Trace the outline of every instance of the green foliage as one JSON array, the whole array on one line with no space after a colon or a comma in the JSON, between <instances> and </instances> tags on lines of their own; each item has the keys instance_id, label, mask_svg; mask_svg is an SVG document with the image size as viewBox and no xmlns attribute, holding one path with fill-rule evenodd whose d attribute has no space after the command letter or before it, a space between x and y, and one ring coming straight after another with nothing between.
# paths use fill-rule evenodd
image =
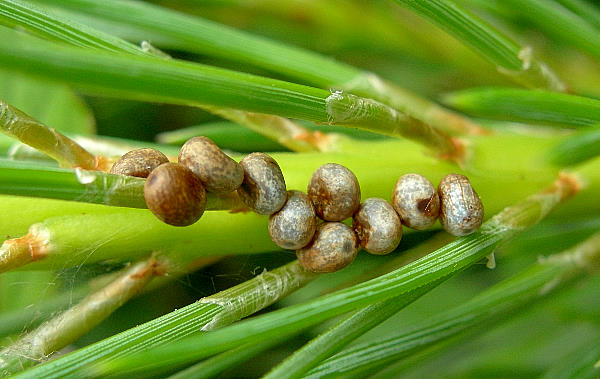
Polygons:
<instances>
[{"instance_id":1,"label":"green foliage","mask_svg":"<svg viewBox=\"0 0 600 379\"><path fill-rule=\"evenodd\" d=\"M600 154L600 127L597 126L592 129L581 131L568 137L549 152L549 158L551 162L560 165L574 165L592 158Z\"/></svg>"},{"instance_id":2,"label":"green foliage","mask_svg":"<svg viewBox=\"0 0 600 379\"><path fill-rule=\"evenodd\" d=\"M445 103L473 116L512 121L519 121L537 124L547 124L562 127L583 127L600 122L600 101L590 98L565 94L549 92L539 90L529 91L513 88L475 88L444 95Z\"/></svg>"},{"instance_id":3,"label":"green foliage","mask_svg":"<svg viewBox=\"0 0 600 379\"><path fill-rule=\"evenodd\" d=\"M87 135L95 133L95 124L93 115L87 105L67 86L57 84L53 82L36 80L28 76L6 72L0 72L0 98L43 123L47 125L51 125L56 129L64 133Z\"/></svg>"},{"instance_id":4,"label":"green foliage","mask_svg":"<svg viewBox=\"0 0 600 379\"><path fill-rule=\"evenodd\" d=\"M7 135L0 139L0 320L2 341L0 372L18 377L104 376L108 374L176 377L281 377L365 375L377 377L500 376L597 377L600 308L594 296L600 291L599 153L600 93L597 4L584 0L511 1L439 0L354 1L350 0L277 1L191 1L0 0L0 129ZM487 220L476 234L455 239L444 233L417 233L405 227L402 245L387 257L360 253L353 265L333 274L315 275L303 270L291 252L281 251L269 240L266 217L241 211L238 197L209 195L207 210L199 222L183 229L162 224L145 208L142 179L106 174L111 163L129 149L151 145L176 160L177 146L198 133L209 136L238 160L247 152L268 150L282 168L288 189L305 189L312 172L323 163L334 162L348 166L360 180L362 196L389 198L394 181L404 173L419 172L435 183L450 172L466 174L483 200ZM484 128L467 116L521 124L523 133ZM145 278L127 291L115 272L133 270L142 256L141 272L125 276L129 282ZM72 351L24 370L34 359L65 347ZM140 129L156 134L160 144L139 140ZM510 81L531 89L505 87ZM127 140L109 137L116 131ZM436 98L456 111L437 105Z\"/></svg>"}]
</instances>

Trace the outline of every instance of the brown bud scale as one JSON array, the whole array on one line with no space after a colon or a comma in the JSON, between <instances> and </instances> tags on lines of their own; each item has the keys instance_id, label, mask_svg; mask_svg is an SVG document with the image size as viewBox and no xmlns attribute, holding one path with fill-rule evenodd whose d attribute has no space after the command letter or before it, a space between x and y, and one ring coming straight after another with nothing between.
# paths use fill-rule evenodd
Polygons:
<instances>
[{"instance_id":1,"label":"brown bud scale","mask_svg":"<svg viewBox=\"0 0 600 379\"><path fill-rule=\"evenodd\" d=\"M200 179L184 166L174 163L165 163L156 168L149 176L144 187L144 196L148 207L156 217L168 224L175 226L186 226L195 223L202 215L204 211L206 203L206 195L204 187Z\"/></svg>"},{"instance_id":2,"label":"brown bud scale","mask_svg":"<svg viewBox=\"0 0 600 379\"><path fill-rule=\"evenodd\" d=\"M380 255L387 254L395 250L401 241L402 235L402 225L399 217L395 210L386 200L379 198L369 198L362 203L358 211L353 218L353 227L359 242L360 246L370 253Z\"/></svg>"},{"instance_id":3,"label":"brown bud scale","mask_svg":"<svg viewBox=\"0 0 600 379\"><path fill-rule=\"evenodd\" d=\"M333 163L328 163L318 168L313 174L308 186L308 195L315 207L315 211L320 218L327 221L341 221L352 216L356 211L360 204L360 187L356 176L347 168L341 165Z\"/></svg>"},{"instance_id":4,"label":"brown bud scale","mask_svg":"<svg viewBox=\"0 0 600 379\"><path fill-rule=\"evenodd\" d=\"M142 148L126 152L111 168L110 173L114 174L147 178L154 169L164 163L170 162L164 154L157 150L152 148Z\"/></svg>"},{"instance_id":5,"label":"brown bud scale","mask_svg":"<svg viewBox=\"0 0 600 379\"><path fill-rule=\"evenodd\" d=\"M472 187L467 177L457 174L450 174L443 178L438 187L438 193L441 201L440 222L443 228L448 232L456 236L462 236L470 234L476 231L482 223L484 214L483 206L478 195Z\"/></svg>"},{"instance_id":6,"label":"brown bud scale","mask_svg":"<svg viewBox=\"0 0 600 379\"><path fill-rule=\"evenodd\" d=\"M237 189L242 182L244 174L241 165L225 154L213 141L206 137L201 136L191 138L181 147L178 159L179 163L188 168L201 179L208 192L221 193L231 192Z\"/></svg>"},{"instance_id":7,"label":"brown bud scale","mask_svg":"<svg viewBox=\"0 0 600 379\"><path fill-rule=\"evenodd\" d=\"M315 272L328 273L340 270L348 265L355 259L358 249L356 236L352 230L344 224L339 222L327 222L318 226L317 230L310 244L296 252L299 263L308 270Z\"/></svg>"}]
</instances>

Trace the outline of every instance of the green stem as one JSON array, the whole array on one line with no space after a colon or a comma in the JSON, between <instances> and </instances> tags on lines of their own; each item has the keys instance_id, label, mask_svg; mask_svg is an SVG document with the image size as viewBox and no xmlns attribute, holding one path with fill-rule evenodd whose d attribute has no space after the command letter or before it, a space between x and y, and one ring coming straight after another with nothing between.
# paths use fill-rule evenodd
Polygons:
<instances>
[{"instance_id":1,"label":"green stem","mask_svg":"<svg viewBox=\"0 0 600 379\"><path fill-rule=\"evenodd\" d=\"M550 293L573 277L600 264L600 233L598 233L573 248L545 259L521 273L488 289L464 304L443 314L408 328L409 332L402 332L373 344L358 345L327 360L310 372L308 376L314 378L327 376L333 374L359 375L363 371L420 351L441 341L446 340L491 318L500 316L534 300Z\"/></svg>"},{"instance_id":2,"label":"green stem","mask_svg":"<svg viewBox=\"0 0 600 379\"><path fill-rule=\"evenodd\" d=\"M535 224L564 199L573 194L573 189L567 181L559 180L556 184L547 190L532 196L517 205L509 207L489 220L474 234L460 238L425 257L390 273L338 292L241 322L213 333L190 337L177 343L150 351L143 352L131 357L102 363L91 370L96 375L104 375L111 372L124 371L129 373L161 367L176 366L226 350L258 338L267 338L294 330L302 329L359 307L402 295L406 295L418 288L450 276L478 261L493 251L496 246Z\"/></svg>"},{"instance_id":3,"label":"green stem","mask_svg":"<svg viewBox=\"0 0 600 379\"><path fill-rule=\"evenodd\" d=\"M88 257L88 262L109 259L122 260L188 241L182 250L197 256L256 253L277 249L266 233L266 218L253 214L214 212L207 212L199 222L187 228L172 227L160 222L149 211L122 208L106 214L90 213L50 219L33 227L30 236L17 242L7 242L0 255L14 253L9 244L30 260L34 257L38 259L31 267L44 268L57 264L68 265L79 264L82 256L94 252ZM418 145L396 141L362 142L363 152L345 153L303 153L301 160L296 153L273 154L273 158L280 164L285 175L287 188L304 188L311 173L325 162L336 162L350 168L360 180L363 197L387 197L397 177L408 172L423 172L434 184L450 172L465 173L482 198L487 212L491 214L548 184L556 175L555 169L540 166L534 159L540 153L531 146L544 150L553 140L540 140L533 144L515 137L489 139L483 137L472 145L475 157L467 171L458 170L448 162L441 162L426 155ZM587 170L580 175L589 184L581 201L571 203L570 211L595 212L598 208L590 205L589 199L600 186L598 172L591 161ZM8 267L11 260L7 258L2 265ZM499 156L508 157L499 162ZM245 236L245 238L232 238L232 236ZM533 154L531 159L523 154ZM87 233L80 233L83 228Z\"/></svg>"},{"instance_id":4,"label":"green stem","mask_svg":"<svg viewBox=\"0 0 600 379\"><path fill-rule=\"evenodd\" d=\"M80 349L57 360L51 361L30 371L22 372L20 376L46 377L76 375L80 367L102 359L119 357L152 348L197 332L223 326L236 320L254 313L275 302L312 280L316 276L302 268L296 260L270 272L265 272L250 280L239 285L200 300L190 305L109 338ZM34 372L41 368L43 372L40 376Z\"/></svg>"},{"instance_id":5,"label":"green stem","mask_svg":"<svg viewBox=\"0 0 600 379\"><path fill-rule=\"evenodd\" d=\"M59 216L65 216L86 213L110 213L119 211L119 208L113 207L106 207L96 204L47 199L38 199L34 201L27 197L12 196L0 195L0 214L6 215L19 214L19 217L0 217L0 230L2 230L0 237L2 241L20 236L25 235L32 224L41 222L48 218Z\"/></svg>"},{"instance_id":6,"label":"green stem","mask_svg":"<svg viewBox=\"0 0 600 379\"><path fill-rule=\"evenodd\" d=\"M228 212L212 212L205 214L200 222L188 227L173 227L159 221L149 211L132 209L122 209L122 211L108 214L88 214L49 218L42 222L31 226L28 234L23 237L5 241L0 248L0 272L31 264L32 269L50 267L57 262L64 261L71 265L84 259L87 264L109 259L124 261L155 251L174 249L189 257L198 258L219 255L257 253L277 249L266 233L267 219L252 213L238 214L232 218ZM230 233L238 233L246 237L232 239ZM220 230L219 234L215 234L215 230Z\"/></svg>"}]
</instances>

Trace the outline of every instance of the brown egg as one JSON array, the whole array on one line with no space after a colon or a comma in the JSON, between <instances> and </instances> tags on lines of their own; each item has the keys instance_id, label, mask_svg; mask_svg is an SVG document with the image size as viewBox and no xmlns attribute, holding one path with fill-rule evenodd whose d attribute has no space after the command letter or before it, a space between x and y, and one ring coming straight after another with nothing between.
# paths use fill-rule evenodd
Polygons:
<instances>
[{"instance_id":1,"label":"brown egg","mask_svg":"<svg viewBox=\"0 0 600 379\"><path fill-rule=\"evenodd\" d=\"M206 137L201 136L192 138L185 143L181 148L178 158L179 163L188 168L201 179L208 192L221 193L230 192L235 190L241 185L244 175L242 167L238 163L228 156L212 141Z\"/></svg>"},{"instance_id":2,"label":"brown egg","mask_svg":"<svg viewBox=\"0 0 600 379\"><path fill-rule=\"evenodd\" d=\"M450 174L443 178L438 187L438 193L441 201L440 222L443 228L448 232L456 236L462 236L470 234L476 231L482 224L484 213L483 205L478 195L472 187L467 177L457 174Z\"/></svg>"},{"instance_id":3,"label":"brown egg","mask_svg":"<svg viewBox=\"0 0 600 379\"><path fill-rule=\"evenodd\" d=\"M195 223L202 215L204 211L206 203L206 195L204 187L200 179L187 168L181 165L174 163L164 163L151 172L146 181L144 188L144 197L148 207L156 217L168 224L175 226L186 226Z\"/></svg>"},{"instance_id":4,"label":"brown egg","mask_svg":"<svg viewBox=\"0 0 600 379\"><path fill-rule=\"evenodd\" d=\"M379 198L369 198L362 203L353 218L353 227L361 247L371 254L382 255L387 254L395 250L401 241L402 235L402 225L399 217L395 210L386 200Z\"/></svg>"},{"instance_id":5,"label":"brown egg","mask_svg":"<svg viewBox=\"0 0 600 379\"><path fill-rule=\"evenodd\" d=\"M308 186L308 195L314 206L317 214L321 219L328 221L341 221L352 216L356 211L360 204L360 187L356 176L348 169L341 165L333 163L329 163L320 167L313 173Z\"/></svg>"},{"instance_id":6,"label":"brown egg","mask_svg":"<svg viewBox=\"0 0 600 379\"><path fill-rule=\"evenodd\" d=\"M287 191L287 200L282 208L277 212L270 216L268 227L269 234L273 242L285 249L295 250L304 247L311 241L316 229L316 215L312 204L305 194L299 191Z\"/></svg>"},{"instance_id":7,"label":"brown egg","mask_svg":"<svg viewBox=\"0 0 600 379\"><path fill-rule=\"evenodd\" d=\"M170 162L164 154L157 150L152 148L142 148L127 152L116 162L115 162L110 171L111 174L125 175L146 178L157 167L164 163Z\"/></svg>"},{"instance_id":8,"label":"brown egg","mask_svg":"<svg viewBox=\"0 0 600 379\"><path fill-rule=\"evenodd\" d=\"M405 174L399 178L395 185L392 195L392 204L397 213L398 213L403 224L413 229L422 230L426 229L433 225L439 216L440 207L440 203L437 191L428 179L418 174Z\"/></svg>"},{"instance_id":9,"label":"brown egg","mask_svg":"<svg viewBox=\"0 0 600 379\"><path fill-rule=\"evenodd\" d=\"M286 186L284 178L280 168L276 161L266 154L262 153L252 153L245 157L240 163L243 168L244 174L243 182L238 191L241 200L256 213L264 215L270 215L280 210L283 206L287 197Z\"/></svg>"},{"instance_id":10,"label":"brown egg","mask_svg":"<svg viewBox=\"0 0 600 379\"><path fill-rule=\"evenodd\" d=\"M310 244L303 248L296 251L297 257L302 266L310 271L324 273L328 273L337 271L347 266L355 259L358 249L357 240L353 230L341 222L327 222L318 226L317 230Z\"/></svg>"}]
</instances>

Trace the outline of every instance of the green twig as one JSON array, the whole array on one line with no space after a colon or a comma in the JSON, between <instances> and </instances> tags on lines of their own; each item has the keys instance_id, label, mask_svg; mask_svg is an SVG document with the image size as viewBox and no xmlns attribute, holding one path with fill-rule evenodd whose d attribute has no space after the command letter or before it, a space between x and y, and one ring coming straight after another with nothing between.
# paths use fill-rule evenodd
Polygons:
<instances>
[{"instance_id":1,"label":"green twig","mask_svg":"<svg viewBox=\"0 0 600 379\"><path fill-rule=\"evenodd\" d=\"M277 249L266 234L266 225L267 219L252 213L238 214L232 218L228 212L207 212L198 223L185 228L168 226L157 219L149 211L123 208L120 212L77 215L50 218L41 223L32 225L25 236L5 241L0 248L0 273L31 263L33 268L49 267L60 261L68 265L79 264L83 261L90 263L111 259L126 261L150 252L174 249L189 257L199 258L219 255L257 253ZM240 233L246 238L232 239L230 232ZM215 230L220 230L219 234L215 235Z\"/></svg>"},{"instance_id":2,"label":"green twig","mask_svg":"<svg viewBox=\"0 0 600 379\"><path fill-rule=\"evenodd\" d=\"M149 211L120 208L110 212L92 213L49 219L31 229L32 234L25 240L7 242L0 250L7 255L2 264L10 268L10 255L19 251L29 262L33 257L38 259L33 267L48 267L59 262L63 265L80 264L83 256L88 256L88 262L110 259L121 260L134 257L145 252L161 250L180 241L188 241L183 250L198 256L255 253L274 250L275 246L270 240L266 231L266 218L254 214L207 212L199 222L187 228L176 228L161 223ZM393 141L370 142L362 142L365 153L303 153L301 162L295 154L273 154L273 158L279 163L283 170L288 188L304 188L312 172L325 162L336 162L350 168L360 180L364 197L389 197L389 192L398 176L408 172L424 172L434 184L450 172L463 173L448 163L426 156L418 145ZM488 139L484 138L472 145L478 158L470 167L469 178L483 199L486 212L492 213L549 183L556 174L555 169L541 168L537 162L528 160L523 154L531 154L535 157L553 140L536 142L534 150L530 141L525 142L513 137ZM587 201L600 186L600 176L591 161L587 171L577 171L586 182L586 197L571 204L570 211L594 212L598 209ZM490 164L498 162L498 156L519 157L519 160L504 159L506 166L496 165L493 172L489 170ZM38 243L43 244L43 254L39 254ZM242 240L231 236L246 236ZM72 172L64 173L74 177ZM87 233L80 233L83 227Z\"/></svg>"},{"instance_id":3,"label":"green twig","mask_svg":"<svg viewBox=\"0 0 600 379\"><path fill-rule=\"evenodd\" d=\"M121 208L111 207L106 207L96 204L48 199L38 199L34 201L27 197L0 195L0 214L8 215L15 214L20 214L19 218L7 217L0 217L0 229L2 233L0 240L10 239L26 234L31 225L52 217L74 215L85 213L97 213L97 214L118 212Z\"/></svg>"}]
</instances>

